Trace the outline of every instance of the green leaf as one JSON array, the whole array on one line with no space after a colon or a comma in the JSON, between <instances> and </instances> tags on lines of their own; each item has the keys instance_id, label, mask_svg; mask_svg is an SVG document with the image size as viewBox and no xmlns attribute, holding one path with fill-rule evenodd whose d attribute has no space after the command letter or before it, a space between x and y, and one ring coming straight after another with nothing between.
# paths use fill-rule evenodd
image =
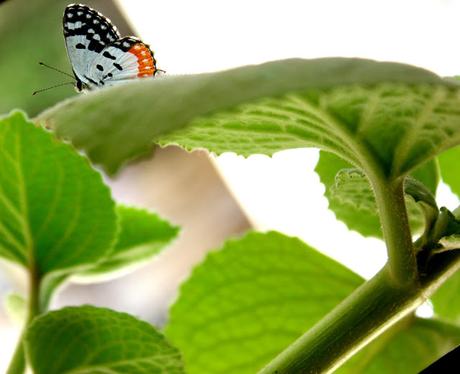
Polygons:
<instances>
[{"instance_id":1,"label":"green leaf","mask_svg":"<svg viewBox=\"0 0 460 374\"><path fill-rule=\"evenodd\" d=\"M417 373L460 344L460 329L443 322L429 319L414 318L409 321L405 320L384 333L349 360L345 365L337 370L336 374L357 374L361 373L372 374L398 374Z\"/></svg>"},{"instance_id":2,"label":"green leaf","mask_svg":"<svg viewBox=\"0 0 460 374\"><path fill-rule=\"evenodd\" d=\"M365 236L371 236L382 238L379 216L373 193L369 182L363 173L339 157L331 153L321 151L319 160L315 169L325 187L325 195L328 200L330 209L335 213L336 217L347 225L349 229L354 230ZM430 161L418 168L412 173L424 181L431 189L426 188L423 184L411 178L407 178L405 189L412 197L406 196L406 201L412 230L414 233L421 230L425 225L424 210L415 202L424 201L429 202L423 204L436 204L431 192L436 190L438 179L436 162Z\"/></svg>"},{"instance_id":3,"label":"green leaf","mask_svg":"<svg viewBox=\"0 0 460 374\"><path fill-rule=\"evenodd\" d=\"M142 80L102 90L67 101L41 114L38 119L86 151L91 159L113 172L125 161L140 155L152 147L152 142L157 140L161 144L178 144L187 149L205 148L217 153L232 151L245 155L257 153L270 154L284 149L315 146L338 154L370 175L379 170L396 178L444 150L460 143L460 100L458 84L441 79L432 73L412 66L358 59L338 58L311 60L296 59L272 62L256 66L247 66L216 73L162 78L154 80ZM173 134L161 136L187 125L191 126Z\"/></svg>"},{"instance_id":4,"label":"green leaf","mask_svg":"<svg viewBox=\"0 0 460 374\"><path fill-rule=\"evenodd\" d=\"M59 374L82 373L101 374L105 373L118 374L125 374L184 373L179 352L166 341L152 326L125 313L120 313L107 309L84 306L82 307L70 307L49 313L37 318L27 330L25 341L26 354L35 374Z\"/></svg>"},{"instance_id":5,"label":"green leaf","mask_svg":"<svg viewBox=\"0 0 460 374\"><path fill-rule=\"evenodd\" d=\"M117 228L116 214L109 190L103 183L100 174L91 168L87 160L74 151L71 147L56 140L51 133L36 127L26 119L22 113L18 112L0 120L0 212L0 255L25 267L37 274L39 280L48 275L68 273L92 264L102 258L112 248Z\"/></svg>"},{"instance_id":6,"label":"green leaf","mask_svg":"<svg viewBox=\"0 0 460 374\"><path fill-rule=\"evenodd\" d=\"M428 208L438 213L438 207L433 194L423 183L411 177L406 177L404 185L404 190L405 194L410 196L416 203L422 204Z\"/></svg>"},{"instance_id":7,"label":"green leaf","mask_svg":"<svg viewBox=\"0 0 460 374\"><path fill-rule=\"evenodd\" d=\"M255 373L353 291L363 280L341 265L319 253L296 238L290 238L275 232L265 234L251 233L240 239L227 242L221 250L210 254L202 264L195 268L190 278L182 285L178 299L171 309L169 322L165 331L166 335L183 352L187 373Z\"/></svg>"},{"instance_id":8,"label":"green leaf","mask_svg":"<svg viewBox=\"0 0 460 374\"><path fill-rule=\"evenodd\" d=\"M438 157L439 163L442 179L451 189L456 195L460 197L460 176L458 172L458 165L460 158L460 147L456 147L442 153Z\"/></svg>"},{"instance_id":9,"label":"green leaf","mask_svg":"<svg viewBox=\"0 0 460 374\"><path fill-rule=\"evenodd\" d=\"M430 231L428 233L428 250L435 250L432 252L441 252L447 250L460 249L459 240L460 234L460 220L456 216L456 210L454 214L445 207L441 207L440 212Z\"/></svg>"},{"instance_id":10,"label":"green leaf","mask_svg":"<svg viewBox=\"0 0 460 374\"><path fill-rule=\"evenodd\" d=\"M148 260L167 246L177 235L179 231L178 227L173 226L168 222L162 219L156 214L138 208L123 206L118 206L117 211L119 218L120 231L118 239L112 251L99 263L94 267L84 273L84 275L95 275L113 272L120 269Z\"/></svg>"},{"instance_id":11,"label":"green leaf","mask_svg":"<svg viewBox=\"0 0 460 374\"><path fill-rule=\"evenodd\" d=\"M72 274L75 281L89 281L94 282L108 279L119 276L118 272L132 270L133 267L151 258L156 254L167 247L173 239L177 236L179 229L166 221L161 219L158 215L139 208L120 206L116 207L119 222L120 230L115 246L101 260L94 264L84 267L83 271L76 271ZM58 273L47 276L43 282L41 297L41 305L48 305L51 298L56 289L60 286L68 279L70 274L64 273L65 274Z\"/></svg>"},{"instance_id":12,"label":"green leaf","mask_svg":"<svg viewBox=\"0 0 460 374\"><path fill-rule=\"evenodd\" d=\"M444 282L432 297L432 301L435 315L443 319L453 322L460 326L460 300L459 296L460 292L460 271L457 272Z\"/></svg>"}]
</instances>

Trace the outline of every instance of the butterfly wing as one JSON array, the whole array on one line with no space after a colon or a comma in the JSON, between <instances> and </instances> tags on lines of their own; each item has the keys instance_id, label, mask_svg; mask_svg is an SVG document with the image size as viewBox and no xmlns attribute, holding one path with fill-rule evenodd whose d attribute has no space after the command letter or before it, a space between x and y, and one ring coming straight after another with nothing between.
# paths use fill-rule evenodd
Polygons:
<instances>
[{"instance_id":1,"label":"butterfly wing","mask_svg":"<svg viewBox=\"0 0 460 374\"><path fill-rule=\"evenodd\" d=\"M115 41L109 45L95 58L90 67L87 76L91 81L96 82L100 85L113 85L123 81L137 78L152 77L157 73L155 60L153 54L148 45L147 45L137 38L133 37L125 37Z\"/></svg>"},{"instance_id":2,"label":"butterfly wing","mask_svg":"<svg viewBox=\"0 0 460 374\"><path fill-rule=\"evenodd\" d=\"M114 25L108 19L98 12L84 5L77 4L73 4L66 7L63 19L63 27L66 46L68 55L76 78L89 86L95 84L88 79L89 71L93 65L93 61L99 56L106 46L114 42L120 38L120 34Z\"/></svg>"}]
</instances>

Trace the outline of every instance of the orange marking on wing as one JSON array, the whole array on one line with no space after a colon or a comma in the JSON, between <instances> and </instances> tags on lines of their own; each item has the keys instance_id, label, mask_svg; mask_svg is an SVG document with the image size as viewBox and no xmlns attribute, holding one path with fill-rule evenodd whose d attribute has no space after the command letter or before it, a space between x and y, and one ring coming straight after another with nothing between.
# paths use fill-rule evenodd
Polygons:
<instances>
[{"instance_id":1,"label":"orange marking on wing","mask_svg":"<svg viewBox=\"0 0 460 374\"><path fill-rule=\"evenodd\" d=\"M151 77L155 74L156 70L156 62L150 50L145 44L141 43L137 43L130 48L128 52L132 53L136 56L139 66L138 77L144 78L145 77Z\"/></svg>"}]
</instances>

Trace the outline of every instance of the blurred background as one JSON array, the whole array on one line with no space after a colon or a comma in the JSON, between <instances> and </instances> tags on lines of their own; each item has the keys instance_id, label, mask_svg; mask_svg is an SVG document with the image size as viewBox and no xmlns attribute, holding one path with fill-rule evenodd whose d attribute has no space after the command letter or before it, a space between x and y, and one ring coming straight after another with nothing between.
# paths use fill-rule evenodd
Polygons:
<instances>
[{"instance_id":1,"label":"blurred background","mask_svg":"<svg viewBox=\"0 0 460 374\"><path fill-rule=\"evenodd\" d=\"M108 282L89 285L69 284L54 301L52 307L89 303L125 311L158 325L164 324L168 307L174 299L178 287L207 251L218 248L226 238L239 235L250 229L265 230L273 229L301 238L310 245L339 261L368 279L386 262L383 242L350 231L328 210L323 188L313 170L319 156L316 149L298 149L277 153L271 158L257 154L246 159L229 153L217 157L201 152L187 153L175 147L155 150L154 156L123 169L114 179L105 178L118 201L149 208L182 228L180 238L150 263L129 274ZM325 0L321 1L293 0L276 1L268 0L201 0L189 1L173 0L153 2L148 0L85 1L111 19L123 35L137 35L153 48L159 67L171 75L207 72L291 57L311 58L333 56L365 57L380 60L403 62L427 68L442 76L457 75L460 71L460 55L458 48L460 1L448 0L348 0ZM70 1L52 0L9 0L0 4L0 116L17 107L25 110L31 117L62 99L77 94L68 85L32 97L32 91L62 82L66 78L37 65L41 61L70 72L62 34L61 14ZM9 320L2 306L0 310L0 372L4 371L19 334L19 327ZM10 292L25 292L25 276L18 268L0 261L0 295L2 299ZM439 203L452 208L458 205L457 198L442 184L438 192Z\"/></svg>"}]
</instances>

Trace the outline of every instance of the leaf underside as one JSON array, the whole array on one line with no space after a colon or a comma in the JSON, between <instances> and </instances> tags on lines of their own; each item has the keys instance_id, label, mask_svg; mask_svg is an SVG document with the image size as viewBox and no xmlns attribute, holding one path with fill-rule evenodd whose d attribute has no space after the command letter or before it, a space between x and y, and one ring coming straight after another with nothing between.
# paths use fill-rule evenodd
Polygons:
<instances>
[{"instance_id":1,"label":"leaf underside","mask_svg":"<svg viewBox=\"0 0 460 374\"><path fill-rule=\"evenodd\" d=\"M346 58L327 58L312 60L293 59L240 68L216 73L162 78L157 80L132 82L67 101L41 114L38 119L85 150L93 161L101 164L111 172L116 171L122 163L147 151L155 141L163 145L178 144L187 149L205 148L216 153L231 151L244 155L258 153L270 155L283 149L313 146L335 153L367 173L376 168L393 177L404 174L421 163L460 141L460 99L458 85L450 81L445 81L430 72L407 65Z\"/></svg>"},{"instance_id":2,"label":"leaf underside","mask_svg":"<svg viewBox=\"0 0 460 374\"><path fill-rule=\"evenodd\" d=\"M349 229L354 230L365 236L370 236L382 238L381 226L376 203L369 181L361 171L334 154L321 151L318 163L315 169L319 176L322 183L325 187L325 196L328 200L330 209L334 212L337 218L346 224ZM412 175L422 181L432 193L435 193L439 178L436 162L429 161L413 171ZM406 204L408 211L412 234L420 232L425 226L424 214L420 206L410 197L406 195Z\"/></svg>"}]
</instances>

